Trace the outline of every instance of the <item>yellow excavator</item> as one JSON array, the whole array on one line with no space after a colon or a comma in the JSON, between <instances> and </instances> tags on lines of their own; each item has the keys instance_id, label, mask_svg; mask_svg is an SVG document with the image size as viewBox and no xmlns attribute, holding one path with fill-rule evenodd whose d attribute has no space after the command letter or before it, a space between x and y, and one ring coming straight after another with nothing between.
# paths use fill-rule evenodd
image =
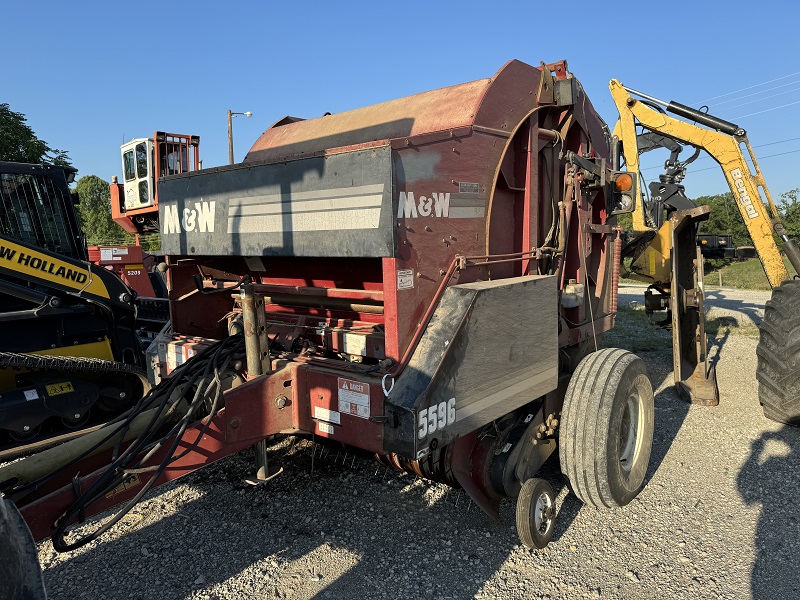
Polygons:
<instances>
[{"instance_id":1,"label":"yellow excavator","mask_svg":"<svg viewBox=\"0 0 800 600\"><path fill-rule=\"evenodd\" d=\"M744 129L735 124L674 101L667 102L624 86L618 80L612 80L609 87L619 113L619 119L613 132L617 153L612 158L617 170L623 159L632 181L622 200L633 205L633 231L622 253L631 258L631 277L650 284L645 295L645 308L650 313L666 309L669 316L663 323L672 327L675 383L680 393L693 403L713 405L719 402L714 370L708 359L704 320L703 293L703 260L696 241L697 224L709 217L710 207L697 205L686 197L681 182L686 173L686 166L704 150L721 166L773 291L760 326L760 339L757 349L758 363L759 399L767 418L800 426L800 280L791 276L781 256L781 249L796 272L800 274L800 248L789 236L771 197ZM640 154L659 147L671 150L664 174L649 186L649 200L645 202L640 181ZM681 161L678 156L684 144L694 147L695 153L687 160Z\"/></svg>"}]
</instances>

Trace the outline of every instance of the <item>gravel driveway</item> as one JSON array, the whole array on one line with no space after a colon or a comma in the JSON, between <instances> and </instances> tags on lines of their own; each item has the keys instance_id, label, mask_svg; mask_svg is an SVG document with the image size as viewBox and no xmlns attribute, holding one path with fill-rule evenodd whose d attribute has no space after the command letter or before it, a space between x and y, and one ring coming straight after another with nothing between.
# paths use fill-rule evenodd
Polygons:
<instances>
[{"instance_id":1,"label":"gravel driveway","mask_svg":"<svg viewBox=\"0 0 800 600\"><path fill-rule=\"evenodd\" d=\"M504 503L500 523L492 522L460 493L344 454L315 452L310 443L286 440L271 450L272 464L283 467L283 473L263 487L248 487L240 482L251 474L252 457L249 450L153 493L100 542L68 554L56 555L49 541L39 545L50 598L444 598L800 598L797 541L800 537L800 429L785 428L763 418L757 399L755 337L728 335L717 341L720 407L691 407L679 399L672 386L670 336L662 335L651 350L640 353L648 365L656 394L656 436L647 484L640 496L624 509L601 511L581 505L566 489L554 470L548 477L559 493L559 515L553 542L543 551L528 551L517 542L513 502ZM712 304L756 320L768 295L761 292L709 293ZM624 286L621 304L642 292ZM624 345L633 338L619 334L615 343Z\"/></svg>"}]
</instances>

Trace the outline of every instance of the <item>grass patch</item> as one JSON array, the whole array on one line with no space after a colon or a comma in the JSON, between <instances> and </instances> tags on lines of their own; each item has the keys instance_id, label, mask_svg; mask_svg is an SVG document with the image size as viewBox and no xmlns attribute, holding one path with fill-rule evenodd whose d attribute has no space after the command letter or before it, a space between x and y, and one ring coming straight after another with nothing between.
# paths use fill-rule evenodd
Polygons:
<instances>
[{"instance_id":1,"label":"grass patch","mask_svg":"<svg viewBox=\"0 0 800 600\"><path fill-rule=\"evenodd\" d=\"M721 281L721 286L741 289L764 290L768 291L771 289L762 265L759 259L751 259L744 261L733 262L715 271L707 271L705 279L707 286L719 286ZM788 260L784 257L784 262L789 273L793 276L795 272Z\"/></svg>"},{"instance_id":2,"label":"grass patch","mask_svg":"<svg viewBox=\"0 0 800 600\"><path fill-rule=\"evenodd\" d=\"M603 335L603 346L608 347L624 348L634 352L643 352L669 349L671 345L671 332L653 324L641 305L619 307L615 327Z\"/></svg>"},{"instance_id":3,"label":"grass patch","mask_svg":"<svg viewBox=\"0 0 800 600\"><path fill-rule=\"evenodd\" d=\"M765 290L771 289L762 265L758 259L752 259L744 261L732 263L716 271L706 273L706 284L709 286L720 286L742 289Z\"/></svg>"}]
</instances>

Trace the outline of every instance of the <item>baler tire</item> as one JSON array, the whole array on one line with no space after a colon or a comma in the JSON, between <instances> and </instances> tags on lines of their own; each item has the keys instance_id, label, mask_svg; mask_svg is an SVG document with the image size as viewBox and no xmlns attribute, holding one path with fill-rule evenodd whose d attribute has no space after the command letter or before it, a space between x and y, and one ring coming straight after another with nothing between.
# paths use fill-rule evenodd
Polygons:
<instances>
[{"instance_id":1,"label":"baler tire","mask_svg":"<svg viewBox=\"0 0 800 600\"><path fill-rule=\"evenodd\" d=\"M563 404L559 437L559 456L562 473L566 476L571 490L581 501L599 508L623 507L636 497L643 487L653 441L654 425L654 401L652 388L644 362L632 353L622 349L606 348L588 355L580 363L570 379Z\"/></svg>"},{"instance_id":2,"label":"baler tire","mask_svg":"<svg viewBox=\"0 0 800 600\"><path fill-rule=\"evenodd\" d=\"M764 316L760 325L760 337L756 352L758 361L756 374L759 385L759 401L767 418L779 422L794 425L800 425L800 280L790 280L774 289L771 299L766 303Z\"/></svg>"},{"instance_id":3,"label":"baler tire","mask_svg":"<svg viewBox=\"0 0 800 600\"><path fill-rule=\"evenodd\" d=\"M523 545L531 549L544 549L553 536L556 513L554 491L548 482L542 479L532 478L525 481L522 485L517 499L516 516L516 522L518 534Z\"/></svg>"}]
</instances>

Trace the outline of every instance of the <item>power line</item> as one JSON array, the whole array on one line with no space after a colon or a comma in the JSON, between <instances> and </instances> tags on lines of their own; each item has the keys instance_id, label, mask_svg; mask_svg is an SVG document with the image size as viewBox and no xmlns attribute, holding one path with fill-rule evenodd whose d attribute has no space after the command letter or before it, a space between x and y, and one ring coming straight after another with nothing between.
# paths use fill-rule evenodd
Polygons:
<instances>
[{"instance_id":1,"label":"power line","mask_svg":"<svg viewBox=\"0 0 800 600\"><path fill-rule=\"evenodd\" d=\"M759 148L794 141L800 140L800 137L795 137L791 138L755 145L752 146L752 148ZM640 169L640 171L644 171L658 169L663 169L663 166L656 166L654 167L647 167L643 169ZM706 160L713 158L709 155L705 155L698 158L697 161ZM698 172L693 170L690 172Z\"/></svg>"},{"instance_id":2,"label":"power line","mask_svg":"<svg viewBox=\"0 0 800 600\"><path fill-rule=\"evenodd\" d=\"M793 137L795 138L790 138L783 140L776 141L752 146L754 148L769 146L792 141L800 140L800 137Z\"/></svg>"},{"instance_id":3,"label":"power line","mask_svg":"<svg viewBox=\"0 0 800 600\"><path fill-rule=\"evenodd\" d=\"M773 90L782 88L798 84L797 80L792 82L776 86L767 89L736 97L731 99L718 102L712 104L713 106L717 106L731 102L735 102L744 98L750 97L762 94Z\"/></svg>"},{"instance_id":4,"label":"power line","mask_svg":"<svg viewBox=\"0 0 800 600\"><path fill-rule=\"evenodd\" d=\"M737 120L764 113L795 105L800 104L800 100L793 102L779 106L770 108L763 110L736 117L733 117L733 120Z\"/></svg>"},{"instance_id":5,"label":"power line","mask_svg":"<svg viewBox=\"0 0 800 600\"><path fill-rule=\"evenodd\" d=\"M786 94L800 92L800 87L795 89L787 90L779 93L748 101L743 103L728 107L721 108L720 110L723 112L734 109L751 104L761 102L765 100L777 97ZM793 82L794 84L799 82Z\"/></svg>"},{"instance_id":6,"label":"power line","mask_svg":"<svg viewBox=\"0 0 800 600\"><path fill-rule=\"evenodd\" d=\"M800 75L800 72L796 72L791 74L780 77L764 82L736 90L695 103L696 104L703 104L711 101L716 99L728 96L759 87L771 83L782 80L799 75Z\"/></svg>"},{"instance_id":7,"label":"power line","mask_svg":"<svg viewBox=\"0 0 800 600\"><path fill-rule=\"evenodd\" d=\"M759 162L765 159L796 153L800 152L800 148L796 150L794 150L781 153L778 153L771 155L764 156L759 158ZM719 168L719 165L714 167L709 167L701 169L696 170L692 170L691 173L696 173L700 172Z\"/></svg>"}]
</instances>

